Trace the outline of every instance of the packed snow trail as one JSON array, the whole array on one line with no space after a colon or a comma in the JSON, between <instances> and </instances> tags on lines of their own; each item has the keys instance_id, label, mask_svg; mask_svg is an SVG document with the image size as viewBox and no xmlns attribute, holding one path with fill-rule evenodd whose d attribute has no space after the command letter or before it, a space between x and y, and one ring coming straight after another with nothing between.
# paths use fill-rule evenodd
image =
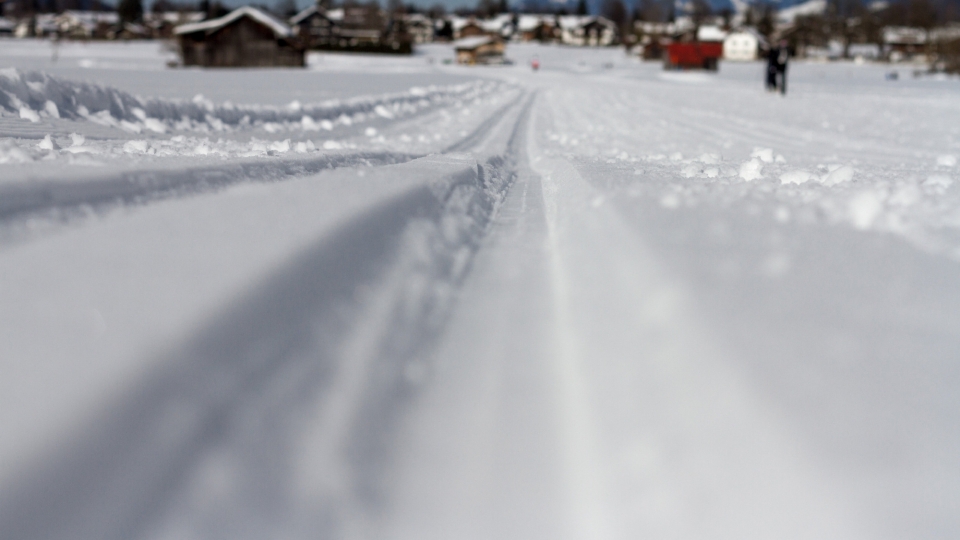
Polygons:
<instances>
[{"instance_id":1,"label":"packed snow trail","mask_svg":"<svg viewBox=\"0 0 960 540\"><path fill-rule=\"evenodd\" d=\"M218 141L171 133L128 148L117 127L98 126L76 155L63 135L1 140L7 193L44 194L36 206L13 200L0 228L0 319L5 358L0 385L0 482L0 536L19 538L391 538L625 539L630 538L953 538L960 530L960 410L956 353L960 348L956 154L960 153L956 91L933 80L888 88L837 66L797 65L788 99L764 95L746 66L725 66L720 75L660 73L658 66L607 63L613 52L516 47L539 54L545 69L536 75L519 67L487 72L505 82L476 85L491 90L408 118L367 118L356 128L342 124L318 141L302 124L238 129ZM63 120L64 134L90 120Z\"/></svg>"},{"instance_id":2,"label":"packed snow trail","mask_svg":"<svg viewBox=\"0 0 960 540\"><path fill-rule=\"evenodd\" d=\"M614 206L593 204L601 193L584 181L569 162L541 154L532 140L530 162L520 161L519 177L479 258L435 357L433 383L403 433L393 510L380 536L387 538L626 538L674 536L688 538L858 538L862 533L830 477L816 468L797 446L797 436L753 393L693 310L681 284L670 278ZM682 454L672 456L670 448L683 448Z\"/></svg>"}]
</instances>

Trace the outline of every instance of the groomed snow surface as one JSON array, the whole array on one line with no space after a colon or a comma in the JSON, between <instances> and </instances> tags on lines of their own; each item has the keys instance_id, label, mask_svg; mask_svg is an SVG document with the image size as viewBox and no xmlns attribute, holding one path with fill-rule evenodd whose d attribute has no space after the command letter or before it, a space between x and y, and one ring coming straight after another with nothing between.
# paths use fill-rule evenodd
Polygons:
<instances>
[{"instance_id":1,"label":"groomed snow surface","mask_svg":"<svg viewBox=\"0 0 960 540\"><path fill-rule=\"evenodd\" d=\"M313 54L306 70L165 70L170 52L157 44L85 44L16 40L0 46L0 539L552 539L860 539L957 538L960 526L960 79L886 78L884 66L796 63L787 97L763 92L761 64L724 64L719 74L665 72L616 51L510 45L513 66L471 69L443 63L454 56L450 46L427 46L412 58Z\"/></svg>"}]
</instances>

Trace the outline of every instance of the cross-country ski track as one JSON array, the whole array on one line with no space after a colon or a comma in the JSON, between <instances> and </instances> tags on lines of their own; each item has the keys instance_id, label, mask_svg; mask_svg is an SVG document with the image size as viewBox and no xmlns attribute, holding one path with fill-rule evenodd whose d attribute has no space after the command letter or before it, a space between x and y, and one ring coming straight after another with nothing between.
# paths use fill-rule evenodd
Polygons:
<instances>
[{"instance_id":1,"label":"cross-country ski track","mask_svg":"<svg viewBox=\"0 0 960 540\"><path fill-rule=\"evenodd\" d=\"M950 538L960 531L960 367L960 252L953 215L960 197L948 146L960 140L954 90L931 94L872 90L859 97L886 113L871 119L844 99L861 90L841 80L831 94L799 67L792 97L737 97L748 84L735 78L705 83L696 74L638 75L626 68L586 72L571 60L570 69L503 72L487 83L431 90L431 102L398 114L420 94L369 99L315 118L343 119L337 145L289 150L315 132L297 110L239 108L279 132L262 152L243 146L244 122L218 142L194 142L175 111L157 118L188 142L160 133L143 145L208 146L202 154L130 162L125 138L87 137L97 164L65 176L53 165L74 155L27 159L0 187L0 307L0 335L5 355L0 380L0 537L14 539L539 539ZM202 105L194 123L234 118L234 109ZM718 107L688 98L707 85L729 105ZM10 142L29 152L45 134L39 132ZM406 137L427 125L441 125L437 138ZM48 125L70 133L67 112ZM374 124L350 124L357 110ZM161 99L152 111L174 110ZM392 113L370 112L398 102Z\"/></svg>"}]
</instances>

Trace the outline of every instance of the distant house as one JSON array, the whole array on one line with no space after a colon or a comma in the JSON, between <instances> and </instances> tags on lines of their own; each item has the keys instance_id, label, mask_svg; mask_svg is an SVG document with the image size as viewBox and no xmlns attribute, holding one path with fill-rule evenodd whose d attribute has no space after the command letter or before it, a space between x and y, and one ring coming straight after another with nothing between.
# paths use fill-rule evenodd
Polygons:
<instances>
[{"instance_id":1,"label":"distant house","mask_svg":"<svg viewBox=\"0 0 960 540\"><path fill-rule=\"evenodd\" d=\"M423 14L405 14L402 18L406 30L415 44L431 43L434 39L434 29L432 21Z\"/></svg>"},{"instance_id":2,"label":"distant house","mask_svg":"<svg viewBox=\"0 0 960 540\"><path fill-rule=\"evenodd\" d=\"M454 20L454 37L458 40L470 37L486 36L490 33L483 27L479 21L471 18L467 20Z\"/></svg>"},{"instance_id":3,"label":"distant house","mask_svg":"<svg viewBox=\"0 0 960 540\"><path fill-rule=\"evenodd\" d=\"M9 19L0 16L0 36L12 36L16 27L16 23Z\"/></svg>"},{"instance_id":4,"label":"distant house","mask_svg":"<svg viewBox=\"0 0 960 540\"><path fill-rule=\"evenodd\" d=\"M617 38L616 24L602 16L585 16L569 15L559 17L561 42L568 45L585 46L606 46L613 45Z\"/></svg>"},{"instance_id":5,"label":"distant house","mask_svg":"<svg viewBox=\"0 0 960 540\"><path fill-rule=\"evenodd\" d=\"M144 25L132 23L125 23L113 32L112 37L116 39L130 40L137 39L147 39L151 37L151 30Z\"/></svg>"},{"instance_id":6,"label":"distant house","mask_svg":"<svg viewBox=\"0 0 960 540\"><path fill-rule=\"evenodd\" d=\"M456 56L457 63L466 65L489 64L500 64L504 63L504 56L505 48L504 41L497 36L488 36L477 36L461 39L453 43Z\"/></svg>"},{"instance_id":7,"label":"distant house","mask_svg":"<svg viewBox=\"0 0 960 540\"><path fill-rule=\"evenodd\" d=\"M696 40L700 42L715 42L719 43L724 41L728 33L721 28L721 27L713 25L702 25L697 29Z\"/></svg>"},{"instance_id":8,"label":"distant house","mask_svg":"<svg viewBox=\"0 0 960 540\"><path fill-rule=\"evenodd\" d=\"M887 26L883 30L882 36L885 52L889 60L895 62L917 58L925 55L927 51L929 40L928 32L921 28L897 26Z\"/></svg>"},{"instance_id":9,"label":"distant house","mask_svg":"<svg viewBox=\"0 0 960 540\"><path fill-rule=\"evenodd\" d=\"M326 45L333 45L339 42L343 19L343 10L325 10L314 4L301 11L291 18L289 22L294 32L305 45L310 48L319 48Z\"/></svg>"},{"instance_id":10,"label":"distant house","mask_svg":"<svg viewBox=\"0 0 960 540\"><path fill-rule=\"evenodd\" d=\"M515 32L515 28L513 22L513 15L508 13L504 13L489 19L479 21L479 25L483 28L486 33L490 35L496 35L506 40L511 38Z\"/></svg>"},{"instance_id":11,"label":"distant house","mask_svg":"<svg viewBox=\"0 0 960 540\"><path fill-rule=\"evenodd\" d=\"M310 6L296 15L290 20L294 33L309 49L336 50L358 52L395 53L408 54L412 52L412 43L414 38L407 30L407 26L403 19L398 18L388 22L379 7L374 5L355 5L344 8L326 10L316 5Z\"/></svg>"},{"instance_id":12,"label":"distant house","mask_svg":"<svg viewBox=\"0 0 960 540\"><path fill-rule=\"evenodd\" d=\"M518 16L516 32L521 41L526 41L553 42L559 40L560 34L555 15L550 15L522 14Z\"/></svg>"},{"instance_id":13,"label":"distant house","mask_svg":"<svg viewBox=\"0 0 960 540\"><path fill-rule=\"evenodd\" d=\"M173 33L178 36L183 66L223 67L259 67L282 66L303 67L305 63L304 50L288 25L253 7L242 7L222 17L200 22L177 26Z\"/></svg>"},{"instance_id":14,"label":"distant house","mask_svg":"<svg viewBox=\"0 0 960 540\"><path fill-rule=\"evenodd\" d=\"M67 10L55 17L54 21L56 29L60 36L70 39L106 39L115 37L116 32L119 25L119 15L115 12L101 12L89 11ZM42 35L41 31L36 34Z\"/></svg>"},{"instance_id":15,"label":"distant house","mask_svg":"<svg viewBox=\"0 0 960 540\"><path fill-rule=\"evenodd\" d=\"M768 47L765 39L754 28L743 28L731 32L723 39L723 56L724 60L737 61L753 61L760 58L760 50Z\"/></svg>"},{"instance_id":16,"label":"distant house","mask_svg":"<svg viewBox=\"0 0 960 540\"><path fill-rule=\"evenodd\" d=\"M176 26L189 23L201 22L205 17L204 12L184 12L168 11L166 12L157 12L145 13L143 17L143 23L150 31L152 37L162 39L169 39L173 37L173 31Z\"/></svg>"},{"instance_id":17,"label":"distant house","mask_svg":"<svg viewBox=\"0 0 960 540\"><path fill-rule=\"evenodd\" d=\"M667 48L672 41L672 36L678 32L678 26L676 22L663 22L635 21L634 26L634 32L639 38L639 49L638 53L644 60L662 60L666 52Z\"/></svg>"}]
</instances>

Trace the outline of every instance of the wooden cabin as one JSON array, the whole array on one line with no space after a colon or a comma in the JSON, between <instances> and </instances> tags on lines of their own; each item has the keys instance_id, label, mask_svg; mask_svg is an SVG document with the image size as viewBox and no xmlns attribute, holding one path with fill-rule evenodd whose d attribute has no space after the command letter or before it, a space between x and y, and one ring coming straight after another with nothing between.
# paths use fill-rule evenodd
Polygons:
<instances>
[{"instance_id":1,"label":"wooden cabin","mask_svg":"<svg viewBox=\"0 0 960 540\"><path fill-rule=\"evenodd\" d=\"M352 5L347 7L327 10L314 5L303 10L290 20L294 32L309 49L357 52L411 54L413 38L407 30L405 22L401 18L387 20L382 11L375 3L369 5Z\"/></svg>"},{"instance_id":2,"label":"wooden cabin","mask_svg":"<svg viewBox=\"0 0 960 540\"><path fill-rule=\"evenodd\" d=\"M177 26L174 31L179 40L182 62L184 66L223 67L303 67L305 63L305 50L288 25L257 9L249 6L237 9L222 17L205 21Z\"/></svg>"},{"instance_id":3,"label":"wooden cabin","mask_svg":"<svg viewBox=\"0 0 960 540\"><path fill-rule=\"evenodd\" d=\"M453 43L456 55L457 63L466 65L489 64L504 64L504 58L505 46L503 40L497 36L485 35L487 36L477 36L461 39Z\"/></svg>"}]
</instances>

